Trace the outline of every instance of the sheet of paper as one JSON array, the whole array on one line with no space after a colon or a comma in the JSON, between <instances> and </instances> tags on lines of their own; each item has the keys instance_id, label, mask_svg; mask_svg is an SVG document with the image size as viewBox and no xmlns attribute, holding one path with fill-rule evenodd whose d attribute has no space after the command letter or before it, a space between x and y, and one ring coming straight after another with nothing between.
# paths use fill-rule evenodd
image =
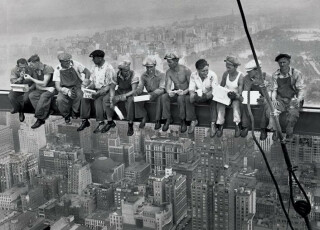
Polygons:
<instances>
[{"instance_id":1,"label":"sheet of paper","mask_svg":"<svg viewBox=\"0 0 320 230\"><path fill-rule=\"evenodd\" d=\"M27 92L29 91L29 87L28 84L12 84L10 85L13 91L20 92Z\"/></svg>"},{"instance_id":2,"label":"sheet of paper","mask_svg":"<svg viewBox=\"0 0 320 230\"><path fill-rule=\"evenodd\" d=\"M82 88L83 94L83 98L92 99L94 99L92 97L92 93L97 92L94 90L83 88Z\"/></svg>"},{"instance_id":3,"label":"sheet of paper","mask_svg":"<svg viewBox=\"0 0 320 230\"><path fill-rule=\"evenodd\" d=\"M134 98L134 102L149 101L150 99L150 95L142 95L140 96L135 96Z\"/></svg>"},{"instance_id":4,"label":"sheet of paper","mask_svg":"<svg viewBox=\"0 0 320 230\"><path fill-rule=\"evenodd\" d=\"M116 105L114 108L114 110L121 121L122 119L123 121L124 117L121 111L120 110Z\"/></svg>"},{"instance_id":5,"label":"sheet of paper","mask_svg":"<svg viewBox=\"0 0 320 230\"><path fill-rule=\"evenodd\" d=\"M230 90L229 90L226 88L219 85L218 85L214 87L212 91L213 97L212 101L213 100L226 105L230 105L231 101L231 100L227 95Z\"/></svg>"},{"instance_id":6,"label":"sheet of paper","mask_svg":"<svg viewBox=\"0 0 320 230\"><path fill-rule=\"evenodd\" d=\"M260 98L260 94L259 91L250 91L250 104L252 105L256 105L258 104L257 99ZM243 91L242 94L242 96L244 99L242 103L244 104L248 104L247 97L247 95L248 91Z\"/></svg>"}]
</instances>

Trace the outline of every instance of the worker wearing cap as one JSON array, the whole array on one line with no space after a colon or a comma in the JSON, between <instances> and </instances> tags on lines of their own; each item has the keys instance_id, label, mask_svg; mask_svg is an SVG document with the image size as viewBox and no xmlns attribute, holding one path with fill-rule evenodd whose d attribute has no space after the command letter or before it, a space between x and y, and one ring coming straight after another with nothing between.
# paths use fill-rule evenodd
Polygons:
<instances>
[{"instance_id":1,"label":"worker wearing cap","mask_svg":"<svg viewBox=\"0 0 320 230\"><path fill-rule=\"evenodd\" d=\"M274 106L280 113L287 112L286 123L286 139L291 140L293 136L293 130L296 123L299 117L299 112L302 106L304 98L305 91L305 85L302 73L298 70L290 66L291 55L286 54L280 54L274 59L278 64L280 68L272 75L272 88L271 99ZM277 132L274 131L273 140L277 140ZM275 126L271 120L271 125L275 131ZM269 118L269 111L267 111L267 115Z\"/></svg>"},{"instance_id":2,"label":"worker wearing cap","mask_svg":"<svg viewBox=\"0 0 320 230\"><path fill-rule=\"evenodd\" d=\"M156 69L156 61L153 57L149 56L144 59L143 64L146 68L146 70L140 77L138 86L136 90L135 95L147 94L150 95L150 101L156 102L156 119L155 130L161 129L161 125L160 121L162 117L162 113L167 113L162 110L162 96L165 90L165 74ZM135 103L135 112L136 118L143 118L138 128L144 128L146 122L147 122L148 118L146 109L144 107L144 102ZM142 93L145 86L147 93Z\"/></svg>"},{"instance_id":3,"label":"worker wearing cap","mask_svg":"<svg viewBox=\"0 0 320 230\"><path fill-rule=\"evenodd\" d=\"M30 127L33 129L37 128L44 124L46 119L49 117L52 99L57 92L55 89L55 84L52 80L54 70L51 66L44 64L40 61L40 57L36 54L34 54L28 59L29 65L34 71L34 78L29 75L26 76L25 79L29 79L35 83L36 90L32 91L29 95L29 100L30 98L31 103L35 110L35 116L38 120Z\"/></svg>"},{"instance_id":4,"label":"worker wearing cap","mask_svg":"<svg viewBox=\"0 0 320 230\"><path fill-rule=\"evenodd\" d=\"M60 53L57 57L61 64L55 68L53 76L53 80L55 83L56 90L60 93L58 95L57 102L58 108L61 114L65 119L65 121L68 125L71 121L71 117L78 117L79 115L80 104L83 94L81 88L82 82L87 86L89 79L90 75L90 71L86 68L80 63L76 61L72 60L71 54L65 53ZM81 73L85 74L85 79L82 81Z\"/></svg>"},{"instance_id":5,"label":"worker wearing cap","mask_svg":"<svg viewBox=\"0 0 320 230\"><path fill-rule=\"evenodd\" d=\"M89 121L91 112L91 105L92 101L93 101L95 110L96 121L98 122L98 125L93 132L96 133L102 132L106 125L104 121L106 117L106 106L104 102L104 98L106 97L109 92L112 81L115 74L113 67L109 63L105 61L104 57L105 55L104 51L100 50L95 50L88 56L91 57L94 64L89 72L91 72L90 81L89 85L84 87L96 91L92 94L93 100L85 98L81 98L80 114L80 118L83 120L77 131L81 131L85 128L91 126Z\"/></svg>"},{"instance_id":6,"label":"worker wearing cap","mask_svg":"<svg viewBox=\"0 0 320 230\"><path fill-rule=\"evenodd\" d=\"M214 137L216 133L217 108L217 103L211 99L213 98L212 91L215 86L218 85L218 78L216 74L211 70L209 70L209 66L208 62L204 59L200 59L195 63L196 71L191 74L190 79L189 90L190 96L188 95L186 99L187 115L187 120L191 120L191 123L189 127L188 133L190 134L194 133L195 127L197 126L198 122L196 115L195 108L195 103L205 103L209 104L210 110L210 122L211 120L210 136Z\"/></svg>"},{"instance_id":7,"label":"worker wearing cap","mask_svg":"<svg viewBox=\"0 0 320 230\"><path fill-rule=\"evenodd\" d=\"M139 78L134 71L130 69L131 62L127 60L119 62L118 68L119 70L115 76L113 81L110 87L110 93L104 100L106 107L106 111L108 118L112 119L114 112L113 107L119 103L124 103L126 111L128 123L128 128L127 135L130 136L134 135L133 122L135 114L135 105L133 99L133 95L138 85ZM117 90L114 89L118 86Z\"/></svg>"},{"instance_id":8,"label":"worker wearing cap","mask_svg":"<svg viewBox=\"0 0 320 230\"><path fill-rule=\"evenodd\" d=\"M28 75L33 77L34 73L33 69L28 66L28 63L26 59L22 58L21 58L17 60L17 65L11 70L10 83L13 84L28 84L30 88L28 92L18 92L11 90L8 95L9 100L13 108L10 112L13 114L15 113L19 113L19 118L20 122L24 122L25 118L23 111L24 107L29 101L29 94L35 87L34 83L30 80L24 77Z\"/></svg>"},{"instance_id":9,"label":"worker wearing cap","mask_svg":"<svg viewBox=\"0 0 320 230\"><path fill-rule=\"evenodd\" d=\"M259 78L259 73L256 64L255 60L251 60L245 65L245 69L247 73L243 80L243 91L260 91L260 97L258 100L258 106L260 107L259 114L261 118L261 124L260 122L261 131L260 140L265 140L267 137L266 128L268 124L265 116L266 108L266 103L261 93L261 87L264 86L268 89L270 85L268 81L272 78L264 72L262 74L262 79ZM248 133L249 128L251 127L251 123L248 110L246 104L242 104L241 109L241 134L240 132L241 137L246 137ZM258 60L259 66L262 64L260 60Z\"/></svg>"},{"instance_id":10,"label":"worker wearing cap","mask_svg":"<svg viewBox=\"0 0 320 230\"><path fill-rule=\"evenodd\" d=\"M169 68L166 73L166 94L162 97L166 97L165 101L173 102L177 102L178 106L179 113L179 117L181 120L181 128L180 130L182 134L187 130L186 119L188 118L186 115L186 95L189 94L189 85L191 72L190 69L183 65L179 65L179 58L177 54L173 53L170 53L165 55L164 59L166 59L168 64ZM163 118L166 119L166 122L162 129L163 131L167 131L169 127L171 117L170 108L170 103L163 103L163 107L167 107L163 110L169 112L169 114L163 114ZM173 85L173 90L172 88Z\"/></svg>"},{"instance_id":11,"label":"worker wearing cap","mask_svg":"<svg viewBox=\"0 0 320 230\"><path fill-rule=\"evenodd\" d=\"M235 137L239 137L241 128L240 129L241 115L240 106L242 99L243 83L243 79L244 75L239 71L237 69L241 64L238 59L234 56L227 56L224 61L226 64L226 69L227 69L224 73L222 77L221 83L220 85L230 90L231 93L228 93L228 95L232 101L231 105L233 109L233 121L236 124L235 129ZM226 105L219 103L217 105L218 112L217 127L218 127L217 136L220 137L223 135L223 127L225 120L225 113Z\"/></svg>"}]
</instances>

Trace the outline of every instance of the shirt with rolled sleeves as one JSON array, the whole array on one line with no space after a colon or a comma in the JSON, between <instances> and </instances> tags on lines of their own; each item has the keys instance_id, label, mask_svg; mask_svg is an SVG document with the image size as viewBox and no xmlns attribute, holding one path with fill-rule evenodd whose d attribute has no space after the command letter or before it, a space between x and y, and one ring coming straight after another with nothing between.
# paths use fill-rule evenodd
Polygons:
<instances>
[{"instance_id":1,"label":"shirt with rolled sleeves","mask_svg":"<svg viewBox=\"0 0 320 230\"><path fill-rule=\"evenodd\" d=\"M165 74L159 71L160 70L155 70L155 74L151 76L148 75L147 72L145 72L141 75L138 86L136 92L138 93L136 94L141 94L143 90L144 86L145 87L148 93L154 92L155 93L159 95L163 93L165 89Z\"/></svg>"},{"instance_id":2,"label":"shirt with rolled sleeves","mask_svg":"<svg viewBox=\"0 0 320 230\"><path fill-rule=\"evenodd\" d=\"M33 81L29 80L27 80L23 78L22 82L20 82L18 83L17 81L20 77L21 72L19 68L16 66L11 70L10 79L10 83L13 84L28 84L30 87L33 83ZM26 74L30 75L31 77L35 78L35 74L33 70L29 67L27 67L25 73Z\"/></svg>"},{"instance_id":3,"label":"shirt with rolled sleeves","mask_svg":"<svg viewBox=\"0 0 320 230\"><path fill-rule=\"evenodd\" d=\"M139 82L139 78L135 73L134 71L130 70L129 74L130 75L126 77L122 76L121 71L118 71L118 72L115 77L113 81L114 81L117 86L118 84L118 89L117 89L119 93L126 93L130 91L132 91L132 86L133 84L137 84Z\"/></svg>"},{"instance_id":4,"label":"shirt with rolled sleeves","mask_svg":"<svg viewBox=\"0 0 320 230\"><path fill-rule=\"evenodd\" d=\"M219 85L218 78L214 71L209 70L207 77L202 81L197 71L193 72L190 77L189 90L190 91L195 91L199 89L202 89L202 92L205 93L212 91L212 88L218 85Z\"/></svg>"},{"instance_id":5,"label":"shirt with rolled sleeves","mask_svg":"<svg viewBox=\"0 0 320 230\"><path fill-rule=\"evenodd\" d=\"M116 84L114 80L116 75L114 68L108 63L106 62L100 67L96 65L92 67L90 71L91 73L90 80L94 83L95 89L99 89L98 90L102 88L112 84Z\"/></svg>"}]
</instances>

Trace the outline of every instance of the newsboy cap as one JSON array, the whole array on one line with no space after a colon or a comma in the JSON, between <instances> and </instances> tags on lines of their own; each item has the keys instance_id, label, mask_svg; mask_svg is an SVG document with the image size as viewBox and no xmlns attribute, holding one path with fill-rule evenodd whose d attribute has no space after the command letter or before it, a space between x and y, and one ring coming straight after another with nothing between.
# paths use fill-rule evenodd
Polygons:
<instances>
[{"instance_id":1,"label":"newsboy cap","mask_svg":"<svg viewBox=\"0 0 320 230\"><path fill-rule=\"evenodd\" d=\"M171 52L173 53L167 53L164 58L164 59L168 60L175 59L179 59L179 55L176 55L178 54Z\"/></svg>"},{"instance_id":2,"label":"newsboy cap","mask_svg":"<svg viewBox=\"0 0 320 230\"><path fill-rule=\"evenodd\" d=\"M35 54L31 56L28 60L28 62L35 62L40 61L40 56L39 58L38 54Z\"/></svg>"},{"instance_id":3,"label":"newsboy cap","mask_svg":"<svg viewBox=\"0 0 320 230\"><path fill-rule=\"evenodd\" d=\"M68 53L59 53L57 57L59 61L67 61L72 59L72 55Z\"/></svg>"},{"instance_id":4,"label":"newsboy cap","mask_svg":"<svg viewBox=\"0 0 320 230\"><path fill-rule=\"evenodd\" d=\"M241 64L237 58L238 57L232 56L227 56L225 60L224 61L224 62L229 63L235 66L237 66L241 65Z\"/></svg>"},{"instance_id":5,"label":"newsboy cap","mask_svg":"<svg viewBox=\"0 0 320 230\"><path fill-rule=\"evenodd\" d=\"M155 66L156 64L156 59L155 58L151 56L147 56L143 61L143 66Z\"/></svg>"},{"instance_id":6,"label":"newsboy cap","mask_svg":"<svg viewBox=\"0 0 320 230\"><path fill-rule=\"evenodd\" d=\"M286 58L290 60L291 58L291 56L289 54L281 53L280 54L276 56L275 61L277 62L282 58Z\"/></svg>"},{"instance_id":7,"label":"newsboy cap","mask_svg":"<svg viewBox=\"0 0 320 230\"><path fill-rule=\"evenodd\" d=\"M90 53L89 57L102 57L102 59L105 55L104 51L100 50L95 50L91 53Z\"/></svg>"},{"instance_id":8,"label":"newsboy cap","mask_svg":"<svg viewBox=\"0 0 320 230\"><path fill-rule=\"evenodd\" d=\"M252 60L248 62L245 66L245 70L248 72L256 68L257 68L255 60ZM258 60L259 65L261 68L261 62L262 61Z\"/></svg>"}]
</instances>

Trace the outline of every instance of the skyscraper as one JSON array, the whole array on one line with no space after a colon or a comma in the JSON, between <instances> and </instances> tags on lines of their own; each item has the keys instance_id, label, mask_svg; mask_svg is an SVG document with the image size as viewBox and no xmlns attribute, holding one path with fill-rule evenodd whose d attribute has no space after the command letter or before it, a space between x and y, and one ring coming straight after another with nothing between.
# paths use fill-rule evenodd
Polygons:
<instances>
[{"instance_id":1,"label":"skyscraper","mask_svg":"<svg viewBox=\"0 0 320 230\"><path fill-rule=\"evenodd\" d=\"M90 166L88 163L84 163L80 161L78 162L73 164L68 167L68 193L81 195L84 188L85 190L86 186L92 183L92 178L91 173Z\"/></svg>"},{"instance_id":2,"label":"skyscraper","mask_svg":"<svg viewBox=\"0 0 320 230\"><path fill-rule=\"evenodd\" d=\"M135 161L134 147L133 144L120 144L120 140L119 136L115 138L109 138L108 143L109 157L115 161L124 163L126 167L127 167L133 164Z\"/></svg>"},{"instance_id":3,"label":"skyscraper","mask_svg":"<svg viewBox=\"0 0 320 230\"><path fill-rule=\"evenodd\" d=\"M247 217L250 217L253 213L253 216L256 212L256 190L254 189L241 187L235 190L235 215L236 219L235 220L235 225L236 229L241 229L248 224L247 220L251 219L251 225L249 222L249 228L246 229L253 229L252 226L252 219Z\"/></svg>"},{"instance_id":4,"label":"skyscraper","mask_svg":"<svg viewBox=\"0 0 320 230\"><path fill-rule=\"evenodd\" d=\"M33 153L37 155L38 157L39 153L39 149L45 146L46 145L46 141L45 130L44 126L40 127L37 129L32 129L28 126L25 124L23 124L18 132L19 134L20 146L21 152L29 153Z\"/></svg>"},{"instance_id":5,"label":"skyscraper","mask_svg":"<svg viewBox=\"0 0 320 230\"><path fill-rule=\"evenodd\" d=\"M0 155L4 152L14 150L14 148L13 143L14 145L12 130L9 126L6 126L0 125L0 144L1 142L0 149Z\"/></svg>"}]
</instances>

